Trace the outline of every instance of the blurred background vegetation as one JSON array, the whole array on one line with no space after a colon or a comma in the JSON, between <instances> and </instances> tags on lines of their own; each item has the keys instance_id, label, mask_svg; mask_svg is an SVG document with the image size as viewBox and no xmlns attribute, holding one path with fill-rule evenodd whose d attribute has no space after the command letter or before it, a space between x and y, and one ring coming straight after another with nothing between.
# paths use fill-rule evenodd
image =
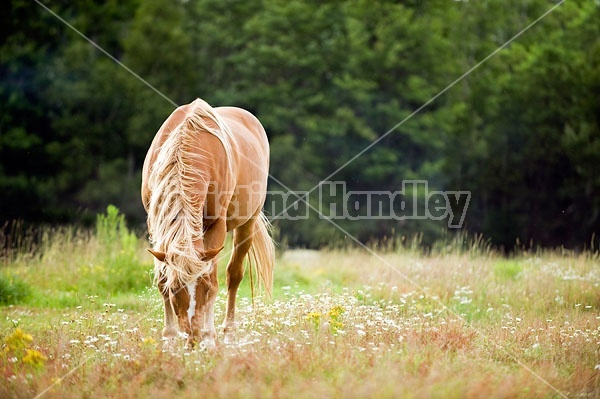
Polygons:
<instances>
[{"instance_id":1,"label":"blurred background vegetation","mask_svg":"<svg viewBox=\"0 0 600 399\"><path fill-rule=\"evenodd\" d=\"M214 106L233 105L251 110L263 123L271 140L271 174L293 190L310 189L557 3L549 0L463 1L305 1L127 0L121 1L47 0L43 3L179 105L200 97ZM494 245L512 248L518 242L546 246L590 247L600 226L600 1L569 0L329 180L347 181L348 190L400 190L404 179L428 179L430 190L470 190L472 194L463 230L489 238ZM126 214L130 225L143 230L145 214L139 198L141 165L152 138L174 106L31 0L11 0L2 10L0 27L0 226L17 219L30 223L95 225L96 214L112 203ZM417 235L425 246L445 237L447 221L339 221L340 226L363 241L393 242ZM343 233L311 211L309 220L275 222L283 245L315 247L344 240ZM270 190L281 189L271 180Z\"/></svg>"}]
</instances>

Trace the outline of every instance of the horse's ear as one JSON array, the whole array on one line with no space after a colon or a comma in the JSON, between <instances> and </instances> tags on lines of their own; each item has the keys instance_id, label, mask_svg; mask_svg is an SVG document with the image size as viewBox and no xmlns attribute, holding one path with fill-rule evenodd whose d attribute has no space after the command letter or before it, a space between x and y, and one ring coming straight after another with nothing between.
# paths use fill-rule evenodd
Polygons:
<instances>
[{"instance_id":1,"label":"horse's ear","mask_svg":"<svg viewBox=\"0 0 600 399\"><path fill-rule=\"evenodd\" d=\"M162 262L164 262L164 261L166 257L166 253L158 251L153 250L149 248L147 250L158 260Z\"/></svg>"},{"instance_id":2,"label":"horse's ear","mask_svg":"<svg viewBox=\"0 0 600 399\"><path fill-rule=\"evenodd\" d=\"M224 246L221 247L201 252L201 257L202 261L208 261L212 259L222 250L223 250Z\"/></svg>"}]
</instances>

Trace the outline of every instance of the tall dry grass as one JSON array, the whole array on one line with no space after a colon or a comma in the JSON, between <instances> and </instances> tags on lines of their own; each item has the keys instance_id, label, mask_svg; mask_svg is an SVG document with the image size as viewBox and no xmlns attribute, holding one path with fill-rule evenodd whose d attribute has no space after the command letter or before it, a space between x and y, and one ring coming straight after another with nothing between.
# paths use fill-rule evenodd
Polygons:
<instances>
[{"instance_id":1,"label":"tall dry grass","mask_svg":"<svg viewBox=\"0 0 600 399\"><path fill-rule=\"evenodd\" d=\"M145 273L141 285L127 288L127 299L106 287L101 278L107 267L121 264L124 270L151 270L151 260L143 252L144 240L137 240L129 262L118 256L129 245L115 239L121 249L108 251L96 233L85 235L62 233L59 240L51 237L43 251L30 258L23 256L4 266L39 294L79 292L67 301L29 301L1 309L0 335L4 344L0 361L0 397L8 397L92 397L282 397L417 397L523 397L600 397L600 262L597 254L556 251L520 253L509 258L494 253L486 245L456 248L444 244L425 256L414 248L386 248L373 254L363 250L286 251L276 262L274 299L258 298L252 303L249 289L240 291L237 339L232 345L221 342L214 353L200 348L193 351L179 350L163 353L159 335L162 328L162 301ZM32 337L20 348L14 349L16 327ZM217 300L216 319L223 321L225 294L223 286ZM118 275L109 281L120 282Z\"/></svg>"}]
</instances>

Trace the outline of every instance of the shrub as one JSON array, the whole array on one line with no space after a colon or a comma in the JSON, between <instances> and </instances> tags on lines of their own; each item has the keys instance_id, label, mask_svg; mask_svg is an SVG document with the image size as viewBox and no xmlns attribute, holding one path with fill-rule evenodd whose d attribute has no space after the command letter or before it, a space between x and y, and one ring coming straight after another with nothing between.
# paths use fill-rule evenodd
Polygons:
<instances>
[{"instance_id":1,"label":"shrub","mask_svg":"<svg viewBox=\"0 0 600 399\"><path fill-rule=\"evenodd\" d=\"M101 214L97 215L96 228L96 236L100 243L108 250L126 252L128 255L135 256L137 245L137 236L127 228L125 218L118 208L113 205L109 205L105 214Z\"/></svg>"},{"instance_id":2,"label":"shrub","mask_svg":"<svg viewBox=\"0 0 600 399\"><path fill-rule=\"evenodd\" d=\"M139 291L152 283L146 266L142 265L137 255L138 245L138 237L127 228L124 215L114 205L109 205L105 214L98 214L96 225L96 238L101 246L98 261L101 266L99 270L102 275L98 276L97 283L105 286L106 290L113 293L122 292Z\"/></svg>"},{"instance_id":3,"label":"shrub","mask_svg":"<svg viewBox=\"0 0 600 399\"><path fill-rule=\"evenodd\" d=\"M0 275L0 305L8 305L20 303L24 301L31 293L31 288L24 282L15 276L11 275L10 276Z\"/></svg>"}]
</instances>

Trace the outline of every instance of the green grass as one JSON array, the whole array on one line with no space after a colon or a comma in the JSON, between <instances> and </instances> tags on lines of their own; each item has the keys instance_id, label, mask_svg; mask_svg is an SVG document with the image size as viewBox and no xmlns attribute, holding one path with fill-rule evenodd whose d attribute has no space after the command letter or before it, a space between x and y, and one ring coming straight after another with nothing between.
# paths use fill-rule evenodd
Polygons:
<instances>
[{"instance_id":1,"label":"green grass","mask_svg":"<svg viewBox=\"0 0 600 399\"><path fill-rule=\"evenodd\" d=\"M505 259L497 261L494 265L494 273L495 277L501 280L505 281L516 280L519 276L522 271L522 266L519 261L513 260L503 260Z\"/></svg>"},{"instance_id":2,"label":"green grass","mask_svg":"<svg viewBox=\"0 0 600 399\"><path fill-rule=\"evenodd\" d=\"M113 299L141 292L152 283L152 268L149 257L144 252L147 244L127 228L122 214L114 206L108 206L106 214L98 216L96 227L92 232L70 228L47 229L43 233L37 246L28 246L27 252L17 248L15 252L7 254L4 260L5 266L0 274L0 288L2 281L15 281L27 295L4 300L4 290L0 291L0 303L9 304L23 303L33 306L56 308L76 306L90 294L106 299Z\"/></svg>"},{"instance_id":3,"label":"green grass","mask_svg":"<svg viewBox=\"0 0 600 399\"><path fill-rule=\"evenodd\" d=\"M598 254L553 252L520 253L507 260L488 249L443 246L426 256L413 249L389 249L378 253L379 258L359 249L313 251L287 250L277 260L272 300L259 294L252 304L248 275L239 291L237 343L224 344L220 333L218 349L214 352L177 350L173 353L161 352L162 301L155 287L151 286L152 257L145 250L147 243L129 231L118 212L109 209L91 233L69 229L50 230L35 249L19 250L4 257L0 274L0 343L0 397L31 398L44 391L43 397L77 398L82 397L233 397L462 397L600 397L600 261ZM227 256L221 257L219 270L220 288L216 306L217 324L223 320L226 291L224 284Z\"/></svg>"}]
</instances>

